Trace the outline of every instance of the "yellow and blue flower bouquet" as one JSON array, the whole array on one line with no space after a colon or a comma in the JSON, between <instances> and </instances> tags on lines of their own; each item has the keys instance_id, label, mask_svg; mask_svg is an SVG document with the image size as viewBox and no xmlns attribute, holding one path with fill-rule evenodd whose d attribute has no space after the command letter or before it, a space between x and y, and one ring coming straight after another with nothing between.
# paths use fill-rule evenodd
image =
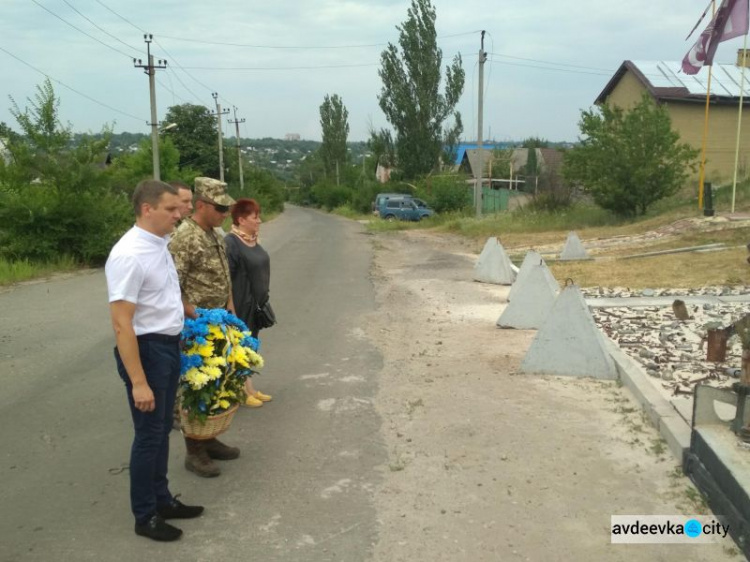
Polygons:
<instances>
[{"instance_id":1,"label":"yellow and blue flower bouquet","mask_svg":"<svg viewBox=\"0 0 750 562\"><path fill-rule=\"evenodd\" d=\"M263 360L258 352L260 341L252 336L244 322L226 310L220 309L199 309L196 319L186 319L182 334L180 393L181 415L183 430L188 437L208 439L227 429L237 408L246 398L244 387L245 379L263 367Z\"/></svg>"}]
</instances>

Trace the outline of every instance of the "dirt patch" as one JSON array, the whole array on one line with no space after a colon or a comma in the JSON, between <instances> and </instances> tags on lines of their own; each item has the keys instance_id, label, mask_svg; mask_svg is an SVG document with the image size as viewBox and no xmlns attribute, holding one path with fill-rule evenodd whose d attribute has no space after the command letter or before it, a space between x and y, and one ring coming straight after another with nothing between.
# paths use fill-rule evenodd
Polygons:
<instances>
[{"instance_id":1,"label":"dirt patch","mask_svg":"<svg viewBox=\"0 0 750 562\"><path fill-rule=\"evenodd\" d=\"M387 464L381 467L384 482L374 494L380 528L374 559L385 561L446 560L707 560L739 560L730 541L717 545L610 545L610 515L614 514L692 514L701 509L691 484L674 469L677 464L624 389L611 382L520 374L516 371L535 332L496 329L495 324L504 306L508 288L472 282L475 257L463 241L430 233L407 232L376 235L373 275L379 307L368 321L367 335L382 352L384 362L375 406L383 419L383 438L390 454Z\"/></svg>"}]
</instances>

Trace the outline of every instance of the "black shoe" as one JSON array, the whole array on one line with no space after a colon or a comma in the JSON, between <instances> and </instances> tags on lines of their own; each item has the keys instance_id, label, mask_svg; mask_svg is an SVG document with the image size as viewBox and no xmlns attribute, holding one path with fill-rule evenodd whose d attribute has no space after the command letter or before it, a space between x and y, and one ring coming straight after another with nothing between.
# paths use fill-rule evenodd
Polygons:
<instances>
[{"instance_id":1,"label":"black shoe","mask_svg":"<svg viewBox=\"0 0 750 562\"><path fill-rule=\"evenodd\" d=\"M157 508L157 512L159 516L164 519L190 519L200 516L204 510L204 506L187 506L177 499L180 495L174 497L170 503Z\"/></svg>"},{"instance_id":2,"label":"black shoe","mask_svg":"<svg viewBox=\"0 0 750 562\"><path fill-rule=\"evenodd\" d=\"M144 536L156 541L170 542L178 539L182 536L183 531L165 522L163 518L159 513L154 513L145 524L140 525L136 522L135 527L135 532L137 535Z\"/></svg>"}]
</instances>

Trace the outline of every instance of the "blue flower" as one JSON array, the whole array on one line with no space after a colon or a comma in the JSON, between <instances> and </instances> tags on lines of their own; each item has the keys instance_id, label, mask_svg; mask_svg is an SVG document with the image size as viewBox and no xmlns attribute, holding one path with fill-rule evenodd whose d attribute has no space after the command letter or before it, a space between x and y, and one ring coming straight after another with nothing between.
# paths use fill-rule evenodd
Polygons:
<instances>
[{"instance_id":1,"label":"blue flower","mask_svg":"<svg viewBox=\"0 0 750 562\"><path fill-rule=\"evenodd\" d=\"M246 335L241 341L241 345L244 347L250 347L254 351L258 352L260 348L260 340L249 335Z\"/></svg>"}]
</instances>

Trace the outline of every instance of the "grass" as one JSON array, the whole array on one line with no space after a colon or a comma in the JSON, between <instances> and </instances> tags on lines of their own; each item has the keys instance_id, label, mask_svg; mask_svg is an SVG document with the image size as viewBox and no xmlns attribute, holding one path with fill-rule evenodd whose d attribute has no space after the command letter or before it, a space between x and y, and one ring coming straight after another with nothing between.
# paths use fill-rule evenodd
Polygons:
<instances>
[{"instance_id":1,"label":"grass","mask_svg":"<svg viewBox=\"0 0 750 562\"><path fill-rule=\"evenodd\" d=\"M579 286L619 286L633 289L667 287L697 287L705 285L731 285L750 284L750 269L746 261L748 254L743 247L750 239L750 227L734 225L711 231L686 230L649 245L635 243L592 253L597 259L592 261L548 263L553 274L560 282L571 277ZM631 220L623 219L593 205L581 203L557 212L537 211L527 208L475 218L472 213L444 213L418 223L372 221L367 227L374 232L427 228L459 235L475 241L478 253L488 236L498 237L512 258L520 260L527 250L544 246L557 246L561 249L568 231L575 230L583 241L644 234L684 219L701 217L693 189L655 203L647 215ZM727 250L704 253L685 253L624 260L618 258L634 254L723 242ZM735 213L750 213L750 180L737 185ZM717 214L728 214L731 204L731 185L714 190L714 204Z\"/></svg>"},{"instance_id":2,"label":"grass","mask_svg":"<svg viewBox=\"0 0 750 562\"><path fill-rule=\"evenodd\" d=\"M335 208L330 213L354 220L367 220L374 219L373 214L363 214L356 211L347 205L343 205Z\"/></svg>"},{"instance_id":3,"label":"grass","mask_svg":"<svg viewBox=\"0 0 750 562\"><path fill-rule=\"evenodd\" d=\"M604 261L576 262L558 262L549 264L550 269L555 278L560 281L570 278L579 286L628 287L632 289L667 287L699 287L705 285L729 285L750 284L750 268L745 260L748 252L739 248L719 252L674 254L628 260L613 259Z\"/></svg>"},{"instance_id":4,"label":"grass","mask_svg":"<svg viewBox=\"0 0 750 562\"><path fill-rule=\"evenodd\" d=\"M55 261L44 263L34 263L27 260L8 260L0 258L0 286L7 285L19 282L50 275L57 272L72 271L79 267L73 259L68 256L61 256Z\"/></svg>"}]
</instances>

